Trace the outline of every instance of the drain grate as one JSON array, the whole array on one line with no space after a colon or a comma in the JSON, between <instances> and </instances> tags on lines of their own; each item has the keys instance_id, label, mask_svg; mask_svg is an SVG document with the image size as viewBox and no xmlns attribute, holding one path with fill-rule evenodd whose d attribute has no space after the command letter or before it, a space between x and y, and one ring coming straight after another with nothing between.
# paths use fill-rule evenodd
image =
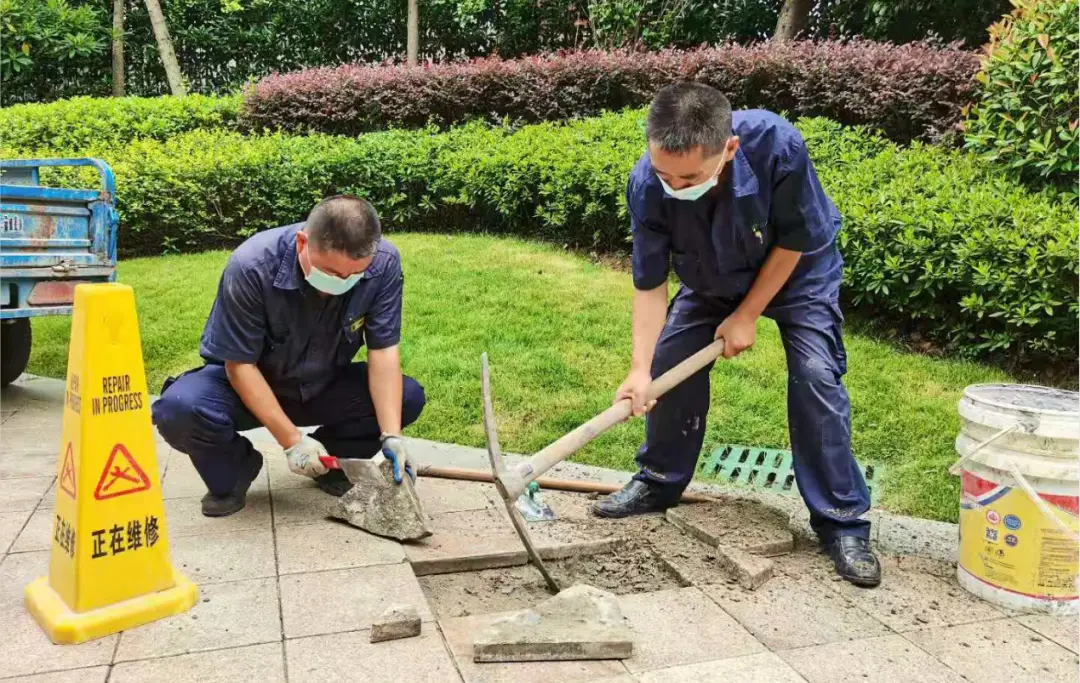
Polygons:
<instances>
[{"instance_id":1,"label":"drain grate","mask_svg":"<svg viewBox=\"0 0 1080 683\"><path fill-rule=\"evenodd\" d=\"M703 477L760 490L790 495L798 495L791 451L728 444L718 446L710 455L701 459L698 466L698 474ZM877 506L881 479L885 468L878 463L860 464L871 496L871 503Z\"/></svg>"}]
</instances>

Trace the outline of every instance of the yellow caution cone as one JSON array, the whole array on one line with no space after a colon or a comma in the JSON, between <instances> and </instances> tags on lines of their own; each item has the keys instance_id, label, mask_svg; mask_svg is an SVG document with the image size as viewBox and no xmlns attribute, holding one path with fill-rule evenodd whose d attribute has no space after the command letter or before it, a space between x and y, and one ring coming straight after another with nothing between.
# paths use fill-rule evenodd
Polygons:
<instances>
[{"instance_id":1,"label":"yellow caution cone","mask_svg":"<svg viewBox=\"0 0 1080 683\"><path fill-rule=\"evenodd\" d=\"M137 318L132 288L118 284L77 285L71 333L49 573L26 586L26 606L54 643L74 644L101 637L185 611L197 602L198 587L174 569L170 562L166 520L164 514Z\"/></svg>"}]
</instances>

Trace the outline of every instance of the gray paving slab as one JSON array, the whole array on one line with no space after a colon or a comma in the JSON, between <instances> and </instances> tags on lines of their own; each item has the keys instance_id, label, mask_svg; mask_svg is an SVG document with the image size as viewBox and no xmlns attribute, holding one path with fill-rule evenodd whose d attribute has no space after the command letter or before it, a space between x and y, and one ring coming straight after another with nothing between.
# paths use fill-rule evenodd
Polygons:
<instances>
[{"instance_id":1,"label":"gray paving slab","mask_svg":"<svg viewBox=\"0 0 1080 683\"><path fill-rule=\"evenodd\" d=\"M367 630L355 632L286 640L286 651L289 679L290 683L326 683L362 681L366 683L399 683L407 681L430 683L459 683L461 679L450 656L439 635L432 630L418 637L375 643L369 643L369 634Z\"/></svg>"},{"instance_id":2,"label":"gray paving slab","mask_svg":"<svg viewBox=\"0 0 1080 683\"><path fill-rule=\"evenodd\" d=\"M5 443L4 449L0 449L0 480L29 478L56 477L58 454L52 449L24 450L17 451L9 448Z\"/></svg>"},{"instance_id":3,"label":"gray paving slab","mask_svg":"<svg viewBox=\"0 0 1080 683\"><path fill-rule=\"evenodd\" d=\"M801 553L797 555L777 559L777 574L757 591L751 592L730 584L703 586L702 590L759 640L774 651L889 634L889 629L838 592L830 589L832 569L828 559L818 554Z\"/></svg>"},{"instance_id":4,"label":"gray paving slab","mask_svg":"<svg viewBox=\"0 0 1080 683\"><path fill-rule=\"evenodd\" d=\"M54 645L23 605L23 593L25 586L35 579L48 574L48 552L7 555L0 564L0 622L3 626L0 642L0 663L5 676L19 676L71 669L106 665L111 662L118 636L113 636L77 645Z\"/></svg>"},{"instance_id":5,"label":"gray paving slab","mask_svg":"<svg viewBox=\"0 0 1080 683\"><path fill-rule=\"evenodd\" d=\"M308 572L392 564L404 562L406 554L399 543L375 536L340 522L326 522L321 524L281 526L276 529L278 573L282 575Z\"/></svg>"},{"instance_id":6,"label":"gray paving slab","mask_svg":"<svg viewBox=\"0 0 1080 683\"><path fill-rule=\"evenodd\" d=\"M432 516L431 527L434 533L431 537L406 545L406 551L409 561L418 565L417 570L420 574L432 573L420 567L423 563L459 558L461 566L452 570L506 565L484 564L486 556L509 555L522 552L521 542L508 522L494 508L468 511L446 513Z\"/></svg>"},{"instance_id":7,"label":"gray paving slab","mask_svg":"<svg viewBox=\"0 0 1080 683\"><path fill-rule=\"evenodd\" d=\"M1075 616L1062 616L1040 615L1036 614L1017 617L1016 620L1042 636L1076 653L1080 653L1080 619Z\"/></svg>"},{"instance_id":8,"label":"gray paving slab","mask_svg":"<svg viewBox=\"0 0 1080 683\"><path fill-rule=\"evenodd\" d=\"M650 671L640 674L637 680L643 683L805 683L805 679L801 676L779 657L771 652L717 660Z\"/></svg>"},{"instance_id":9,"label":"gray paving slab","mask_svg":"<svg viewBox=\"0 0 1080 683\"><path fill-rule=\"evenodd\" d=\"M19 536L28 520L34 513L29 510L21 510L23 511L5 512L0 512L0 552L6 552Z\"/></svg>"},{"instance_id":10,"label":"gray paving slab","mask_svg":"<svg viewBox=\"0 0 1080 683\"><path fill-rule=\"evenodd\" d=\"M190 611L123 632L116 653L115 662L138 660L204 651L232 649L248 645L280 641L282 637L278 603L277 580L272 578L213 584L199 584L200 599Z\"/></svg>"},{"instance_id":11,"label":"gray paving slab","mask_svg":"<svg viewBox=\"0 0 1080 683\"><path fill-rule=\"evenodd\" d=\"M869 639L835 643L779 652L779 656L810 683L835 683L839 681L869 681L875 683L968 683L960 675L900 635L892 635Z\"/></svg>"},{"instance_id":12,"label":"gray paving slab","mask_svg":"<svg viewBox=\"0 0 1080 683\"><path fill-rule=\"evenodd\" d=\"M285 637L292 638L368 629L377 618L391 605L402 603L416 607L423 622L431 622L433 617L422 589L407 563L394 564L286 575L280 578L281 604Z\"/></svg>"},{"instance_id":13,"label":"gray paving slab","mask_svg":"<svg viewBox=\"0 0 1080 683\"><path fill-rule=\"evenodd\" d=\"M105 683L109 673L108 665L48 673L2 679L7 683Z\"/></svg>"},{"instance_id":14,"label":"gray paving slab","mask_svg":"<svg viewBox=\"0 0 1080 683\"><path fill-rule=\"evenodd\" d=\"M699 589L694 587L620 596L620 604L635 634L633 656L624 662L629 671L635 674L649 670L764 652L765 647Z\"/></svg>"},{"instance_id":15,"label":"gray paving slab","mask_svg":"<svg viewBox=\"0 0 1080 683\"><path fill-rule=\"evenodd\" d=\"M274 541L271 529L218 533L213 533L169 539L173 565L193 581L201 585L222 582L275 576Z\"/></svg>"},{"instance_id":16,"label":"gray paving slab","mask_svg":"<svg viewBox=\"0 0 1080 683\"><path fill-rule=\"evenodd\" d=\"M472 642L473 636L506 613L487 615L478 615L440 620L439 625L463 678L466 683L585 683L603 680L627 674L626 668L618 661L611 660L601 661L525 662L505 663L475 663Z\"/></svg>"},{"instance_id":17,"label":"gray paving slab","mask_svg":"<svg viewBox=\"0 0 1080 683\"><path fill-rule=\"evenodd\" d=\"M8 552L17 553L33 551L48 550L51 546L52 529L55 515L53 509L41 509L34 512L10 547ZM23 513L13 513L17 515Z\"/></svg>"},{"instance_id":18,"label":"gray paving slab","mask_svg":"<svg viewBox=\"0 0 1080 683\"><path fill-rule=\"evenodd\" d=\"M1008 681L1012 683L1075 683L1080 677L1080 661L1076 654L1047 639L1032 632L1019 622L1008 618L992 621L906 633L905 637L967 679L973 681Z\"/></svg>"},{"instance_id":19,"label":"gray paving slab","mask_svg":"<svg viewBox=\"0 0 1080 683\"><path fill-rule=\"evenodd\" d=\"M880 549L887 553L903 555L915 555L947 562L955 562L958 555L958 528L956 524L896 515L881 516L878 523L877 544Z\"/></svg>"},{"instance_id":20,"label":"gray paving slab","mask_svg":"<svg viewBox=\"0 0 1080 683\"><path fill-rule=\"evenodd\" d=\"M832 587L853 603L895 631L902 632L995 619L1004 616L1002 612L966 592L955 582L919 572L904 570L895 558L884 556L880 558L883 568L882 584L871 591L841 581L832 582Z\"/></svg>"},{"instance_id":21,"label":"gray paving slab","mask_svg":"<svg viewBox=\"0 0 1080 683\"><path fill-rule=\"evenodd\" d=\"M312 524L325 522L330 515L330 511L338 505L339 499L324 492L316 487L308 480L308 486L279 489L275 488L272 493L274 523L278 527L289 525Z\"/></svg>"},{"instance_id":22,"label":"gray paving slab","mask_svg":"<svg viewBox=\"0 0 1080 683\"><path fill-rule=\"evenodd\" d=\"M167 499L164 505L170 539L212 533L220 533L253 530L270 530L272 523L269 491L257 491L248 495L245 508L239 512L225 517L206 517L201 510L201 497Z\"/></svg>"},{"instance_id":23,"label":"gray paving slab","mask_svg":"<svg viewBox=\"0 0 1080 683\"><path fill-rule=\"evenodd\" d=\"M488 490L495 492L494 484L473 483L465 485L456 481L421 477L416 482L415 489L428 515L435 515L451 512L459 512L483 509L494 506L486 494Z\"/></svg>"},{"instance_id":24,"label":"gray paving slab","mask_svg":"<svg viewBox=\"0 0 1080 683\"><path fill-rule=\"evenodd\" d=\"M284 645L280 641L265 644L120 663L114 665L108 683L146 683L164 681L171 683L240 683L247 682L270 683L285 683L284 658Z\"/></svg>"}]
</instances>

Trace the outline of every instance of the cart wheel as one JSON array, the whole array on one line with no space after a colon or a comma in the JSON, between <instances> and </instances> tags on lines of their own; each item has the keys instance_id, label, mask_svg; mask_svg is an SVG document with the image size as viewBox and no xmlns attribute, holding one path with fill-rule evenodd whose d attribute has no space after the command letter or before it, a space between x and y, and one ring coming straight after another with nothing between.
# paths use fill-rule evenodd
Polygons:
<instances>
[{"instance_id":1,"label":"cart wheel","mask_svg":"<svg viewBox=\"0 0 1080 683\"><path fill-rule=\"evenodd\" d=\"M19 377L27 366L30 354L32 337L31 327L29 318L18 318L0 321L0 387L5 387Z\"/></svg>"}]
</instances>

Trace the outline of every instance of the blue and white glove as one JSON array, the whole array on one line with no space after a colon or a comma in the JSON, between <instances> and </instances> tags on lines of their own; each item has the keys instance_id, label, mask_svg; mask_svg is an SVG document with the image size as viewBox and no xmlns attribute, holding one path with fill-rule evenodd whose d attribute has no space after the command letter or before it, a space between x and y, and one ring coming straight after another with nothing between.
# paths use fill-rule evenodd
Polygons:
<instances>
[{"instance_id":1,"label":"blue and white glove","mask_svg":"<svg viewBox=\"0 0 1080 683\"><path fill-rule=\"evenodd\" d=\"M313 478L328 473L328 469L320 460L320 456L328 455L324 446L312 437L304 435L300 441L285 451L290 470L297 474Z\"/></svg>"},{"instance_id":2,"label":"blue and white glove","mask_svg":"<svg viewBox=\"0 0 1080 683\"><path fill-rule=\"evenodd\" d=\"M402 471L404 471L414 483L416 479L404 440L400 436L390 435L383 435L382 440L382 454L392 463L393 476L396 483L400 484L403 478Z\"/></svg>"}]
</instances>

